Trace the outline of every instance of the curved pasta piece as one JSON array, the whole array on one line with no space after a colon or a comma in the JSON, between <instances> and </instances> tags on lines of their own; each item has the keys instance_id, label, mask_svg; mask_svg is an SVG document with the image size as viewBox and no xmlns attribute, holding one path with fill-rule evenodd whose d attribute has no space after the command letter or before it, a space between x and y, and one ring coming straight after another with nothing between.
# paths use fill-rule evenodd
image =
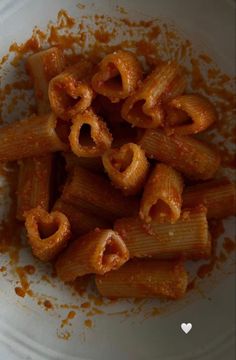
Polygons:
<instances>
[{"instance_id":1,"label":"curved pasta piece","mask_svg":"<svg viewBox=\"0 0 236 360\"><path fill-rule=\"evenodd\" d=\"M121 189L126 195L134 195L140 191L145 181L148 172L149 164L144 152L141 147L136 144L132 143L128 143L123 145L120 149L111 149L104 153L102 159L104 167L114 186Z\"/></svg>"},{"instance_id":2,"label":"curved pasta piece","mask_svg":"<svg viewBox=\"0 0 236 360\"><path fill-rule=\"evenodd\" d=\"M180 67L175 63L169 62L157 67L144 81L137 91L128 98L125 101L122 107L122 117L132 125L143 128L155 128L163 125L164 117L164 111L161 102L170 98L172 92L177 93L173 89L175 86L175 79L180 77Z\"/></svg>"},{"instance_id":3,"label":"curved pasta piece","mask_svg":"<svg viewBox=\"0 0 236 360\"><path fill-rule=\"evenodd\" d=\"M78 156L83 157L96 157L100 156L111 146L112 140L112 136L107 128L106 123L101 120L93 111L89 109L82 114L78 114L73 120L73 124L71 127L71 131L69 137L69 139L72 151ZM85 126L89 126L91 130L89 137L81 138L81 129Z\"/></svg>"},{"instance_id":4,"label":"curved pasta piece","mask_svg":"<svg viewBox=\"0 0 236 360\"><path fill-rule=\"evenodd\" d=\"M217 114L215 109L211 102L206 98L200 95L191 94L182 95L178 96L170 101L168 105L173 108L178 109L184 111L187 115L190 121L176 126L172 128L173 132L179 135L188 135L198 133L205 130L217 120Z\"/></svg>"},{"instance_id":5,"label":"curved pasta piece","mask_svg":"<svg viewBox=\"0 0 236 360\"><path fill-rule=\"evenodd\" d=\"M217 150L205 143L190 136L180 136L175 134L168 136L164 131L160 130L148 129L144 133L139 140L139 144L144 150L147 156L168 164L188 177L195 180L206 180L212 178L218 169L220 164L220 157Z\"/></svg>"},{"instance_id":6,"label":"curved pasta piece","mask_svg":"<svg viewBox=\"0 0 236 360\"><path fill-rule=\"evenodd\" d=\"M57 115L59 117L64 120L68 120L74 117L78 114L84 112L91 105L94 95L94 93L92 89L84 78L89 70L89 65L82 62L78 64L70 67L55 77L50 81L49 86L48 92L50 104L52 109Z\"/></svg>"},{"instance_id":7,"label":"curved pasta piece","mask_svg":"<svg viewBox=\"0 0 236 360\"><path fill-rule=\"evenodd\" d=\"M79 238L72 243L64 253L60 255L56 263L56 268L58 276L64 281L74 281L77 277L92 273L100 274L104 274L109 271L118 269L121 266L129 259L129 253L123 240L117 233L112 230L103 230L98 228Z\"/></svg>"},{"instance_id":8,"label":"curved pasta piece","mask_svg":"<svg viewBox=\"0 0 236 360\"><path fill-rule=\"evenodd\" d=\"M100 62L99 67L99 71L93 76L92 81L92 86L94 90L98 93L107 97L113 102L118 102L122 99L127 97L136 89L139 82L142 78L142 70L141 66L135 56L135 55L127 51L120 50L115 52L104 57L104 59Z\"/></svg>"},{"instance_id":9,"label":"curved pasta piece","mask_svg":"<svg viewBox=\"0 0 236 360\"><path fill-rule=\"evenodd\" d=\"M139 214L141 219L148 223L148 222L155 221L161 223L168 222L175 223L179 219L181 211L182 202L183 180L180 174L172 168L164 164L158 164L154 169L151 174L147 181L145 186L143 195L140 206L140 210Z\"/></svg>"},{"instance_id":10,"label":"curved pasta piece","mask_svg":"<svg viewBox=\"0 0 236 360\"><path fill-rule=\"evenodd\" d=\"M141 259L130 261L123 266L119 270L106 273L104 276L96 275L95 280L99 292L102 296L106 296L110 298L130 297L141 298L149 298L158 297L171 299L175 300L183 297L187 289L188 279L188 275L185 269L182 261L163 261Z\"/></svg>"},{"instance_id":11,"label":"curved pasta piece","mask_svg":"<svg viewBox=\"0 0 236 360\"><path fill-rule=\"evenodd\" d=\"M38 258L43 261L50 261L66 246L71 235L70 224L67 218L62 212L56 211L49 213L40 207L36 207L25 213L26 219L25 224L27 232L28 237L28 241L32 249L33 254Z\"/></svg>"},{"instance_id":12,"label":"curved pasta piece","mask_svg":"<svg viewBox=\"0 0 236 360\"><path fill-rule=\"evenodd\" d=\"M183 110L174 108L172 107L166 106L165 109L166 114L165 125L168 128L166 129L170 129L173 127L181 125L189 120L189 115L185 112ZM172 132L171 130L170 133Z\"/></svg>"}]
</instances>

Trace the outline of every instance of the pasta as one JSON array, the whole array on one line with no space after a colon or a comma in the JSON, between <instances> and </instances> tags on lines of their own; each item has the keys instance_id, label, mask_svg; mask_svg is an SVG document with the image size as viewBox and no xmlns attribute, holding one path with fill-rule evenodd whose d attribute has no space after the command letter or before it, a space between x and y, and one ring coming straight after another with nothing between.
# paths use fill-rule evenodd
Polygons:
<instances>
[{"instance_id":1,"label":"pasta","mask_svg":"<svg viewBox=\"0 0 236 360\"><path fill-rule=\"evenodd\" d=\"M177 221L180 216L181 210L182 201L183 181L181 175L174 170L170 167L164 164L157 164L151 174L146 183L140 206L140 217L146 222L156 221L161 223L162 222L169 222L173 223Z\"/></svg>"},{"instance_id":2,"label":"pasta","mask_svg":"<svg viewBox=\"0 0 236 360\"><path fill-rule=\"evenodd\" d=\"M100 156L111 146L112 140L112 136L109 131L105 123L91 110L87 110L82 114L80 114L73 118L73 123L69 137L69 139L72 151L79 157L96 157ZM83 137L82 134L82 129L86 127L86 126L90 128L90 135Z\"/></svg>"},{"instance_id":3,"label":"pasta","mask_svg":"<svg viewBox=\"0 0 236 360\"><path fill-rule=\"evenodd\" d=\"M19 173L17 193L17 212L16 216L18 220L24 220L24 213L29 210L38 206L39 206L45 210L48 210L50 197L50 183L51 173L52 155L51 154L40 157L34 158L29 158L19 161Z\"/></svg>"},{"instance_id":4,"label":"pasta","mask_svg":"<svg viewBox=\"0 0 236 360\"><path fill-rule=\"evenodd\" d=\"M211 128L218 119L214 104L200 94L189 94L187 84L187 76L191 73L175 62L143 57L139 45L135 53L119 49L101 59L101 51L106 53L107 49L118 49L117 45L99 44L88 60L88 52L78 54L68 47L65 53L57 46L42 50L28 58L26 66L34 87L37 115L0 127L0 162L17 161L19 166L17 196L16 218L25 223L28 242L34 256L44 262L53 261L57 274L62 281L73 282L91 274L101 295L112 298L123 297L158 297L176 300L185 295L189 284L184 262L190 260L210 259L207 269L215 263L214 235L217 229L212 226L220 219L236 214L236 185L227 178L215 178L221 162L218 152L212 145L193 137ZM224 249L233 248L229 242L222 245ZM64 48L64 37L60 38L60 47ZM219 260L225 256L226 252L220 252ZM148 70L154 65L158 66L152 71ZM146 70L144 80L142 64ZM205 91L210 95L210 86ZM141 63L135 54L141 57Z\"/></svg>"},{"instance_id":5,"label":"pasta","mask_svg":"<svg viewBox=\"0 0 236 360\"><path fill-rule=\"evenodd\" d=\"M114 229L118 232L125 242L130 252L130 258L137 257L154 257L160 259L174 259L179 258L194 259L209 258L211 251L211 243L208 232L208 225L206 217L206 209L203 207L199 207L194 209L186 210L182 213L180 218L176 223L172 224L165 223L161 224L154 222L150 224L145 223L137 217L120 219L115 222Z\"/></svg>"},{"instance_id":6,"label":"pasta","mask_svg":"<svg viewBox=\"0 0 236 360\"><path fill-rule=\"evenodd\" d=\"M123 99L130 95L138 86L139 82L142 78L142 69L139 63L133 53L126 51L120 50L115 52L104 57L104 58L100 63L98 72L93 76L92 81L92 87L97 93L107 97L114 103L119 102L120 99Z\"/></svg>"},{"instance_id":7,"label":"pasta","mask_svg":"<svg viewBox=\"0 0 236 360\"><path fill-rule=\"evenodd\" d=\"M165 108L166 115L166 119L165 121L168 128L168 132L172 133L174 131L169 130L169 128L172 129L172 127L178 126L181 125L189 120L189 118L188 114L184 111L183 110L167 106Z\"/></svg>"},{"instance_id":8,"label":"pasta","mask_svg":"<svg viewBox=\"0 0 236 360\"><path fill-rule=\"evenodd\" d=\"M168 62L157 67L145 80L136 92L126 99L122 107L122 117L134 126L145 128L155 128L163 125L164 121L164 110L160 102L170 98L171 88L174 85L176 77L179 77L180 69L175 63ZM173 91L174 95L177 91ZM182 90L182 86L180 90Z\"/></svg>"},{"instance_id":9,"label":"pasta","mask_svg":"<svg viewBox=\"0 0 236 360\"><path fill-rule=\"evenodd\" d=\"M133 143L128 143L123 145L120 149L111 149L104 153L102 159L104 167L114 186L121 189L126 195L133 195L139 192L143 186L148 173L149 164L142 149L137 145Z\"/></svg>"},{"instance_id":10,"label":"pasta","mask_svg":"<svg viewBox=\"0 0 236 360\"><path fill-rule=\"evenodd\" d=\"M72 176L68 180L64 188L62 195L62 200L78 207L86 211L95 215L97 214L111 221L118 217L134 215L138 209L138 202L133 198L125 198L120 191L114 189L106 178L100 175L91 172L81 167L75 167Z\"/></svg>"},{"instance_id":11,"label":"pasta","mask_svg":"<svg viewBox=\"0 0 236 360\"><path fill-rule=\"evenodd\" d=\"M19 168L19 173L17 193L17 214L16 216L18 220L25 220L23 215L26 210L40 206L44 209L48 210L50 194L50 187L52 167L52 162L53 158L51 154L42 156L23 159L20 161ZM50 80L64 69L65 65L64 55L60 49L56 47L54 47L40 51L30 56L27 60L27 69L33 81L37 108L37 113L41 116L50 112L50 105L48 97L48 84Z\"/></svg>"},{"instance_id":12,"label":"pasta","mask_svg":"<svg viewBox=\"0 0 236 360\"><path fill-rule=\"evenodd\" d=\"M4 162L18 160L24 158L42 155L52 152L59 151L67 151L68 145L61 140L57 132L57 118L53 113L42 116L35 116L3 126L0 130L0 161Z\"/></svg>"},{"instance_id":13,"label":"pasta","mask_svg":"<svg viewBox=\"0 0 236 360\"><path fill-rule=\"evenodd\" d=\"M226 178L216 179L203 183L191 186L187 186L183 194L183 207L187 208L194 207L198 205L203 204L207 209L207 218L210 219L214 218L217 219L224 218L231 215L235 215L236 211L236 205L235 207L236 197L236 192L235 185Z\"/></svg>"},{"instance_id":14,"label":"pasta","mask_svg":"<svg viewBox=\"0 0 236 360\"><path fill-rule=\"evenodd\" d=\"M50 261L66 246L71 235L69 221L65 215L57 211L50 213L50 214L41 208L37 207L30 210L25 214L26 219L25 224L27 232L28 237L28 241L32 249L33 254L42 261Z\"/></svg>"},{"instance_id":15,"label":"pasta","mask_svg":"<svg viewBox=\"0 0 236 360\"><path fill-rule=\"evenodd\" d=\"M101 157L89 157L91 158L85 157L79 157L74 154L75 153L70 152L66 152L62 154L64 158L66 163L66 168L68 172L72 171L74 167L79 166L83 167L94 172L102 173L103 169L103 165Z\"/></svg>"},{"instance_id":16,"label":"pasta","mask_svg":"<svg viewBox=\"0 0 236 360\"><path fill-rule=\"evenodd\" d=\"M48 95L48 84L51 79L57 75L62 72L65 67L65 61L64 56L61 50L57 47L53 47L48 49L40 51L30 56L27 60L27 69L33 81L37 107L37 114L42 115L51 112L50 105Z\"/></svg>"},{"instance_id":17,"label":"pasta","mask_svg":"<svg viewBox=\"0 0 236 360\"><path fill-rule=\"evenodd\" d=\"M207 180L213 177L220 165L220 158L218 153L211 147L207 144L191 137L175 135L167 136L164 131L147 129L139 141L139 144L144 150L148 156L165 163L179 171L191 179L200 180Z\"/></svg>"},{"instance_id":18,"label":"pasta","mask_svg":"<svg viewBox=\"0 0 236 360\"><path fill-rule=\"evenodd\" d=\"M96 285L101 295L111 298L130 297L140 298L153 297L158 297L170 299L178 299L184 296L187 288L188 276L182 262L163 261L151 260L140 260L136 261L130 261L128 262L118 270L109 272L104 275L96 275Z\"/></svg>"},{"instance_id":19,"label":"pasta","mask_svg":"<svg viewBox=\"0 0 236 360\"><path fill-rule=\"evenodd\" d=\"M175 134L181 135L185 135L194 134L205 130L215 122L217 118L215 108L208 99L202 96L193 94L187 94L181 95L176 97L169 102L169 106L183 111L188 115L189 122L181 124L172 128Z\"/></svg>"},{"instance_id":20,"label":"pasta","mask_svg":"<svg viewBox=\"0 0 236 360\"><path fill-rule=\"evenodd\" d=\"M53 210L54 211L58 211L64 214L68 219L70 223L73 234L77 235L81 235L93 230L95 228L106 228L110 226L112 224L108 221L99 217L98 215L94 215L90 213L86 213L85 211L82 211L77 207L73 205L66 203L60 199L58 199L54 205Z\"/></svg>"},{"instance_id":21,"label":"pasta","mask_svg":"<svg viewBox=\"0 0 236 360\"><path fill-rule=\"evenodd\" d=\"M87 74L90 70L90 64L82 61L75 65L68 68L63 72L58 75L51 80L49 84L48 94L52 110L56 113L57 116L64 120L69 120L76 116L80 113L83 113L91 105L94 95L93 91L88 82L85 78Z\"/></svg>"},{"instance_id":22,"label":"pasta","mask_svg":"<svg viewBox=\"0 0 236 360\"><path fill-rule=\"evenodd\" d=\"M73 281L79 276L92 273L100 274L104 274L109 271L118 269L121 266L129 259L129 253L123 241L119 235L112 230L95 229L95 230L75 240L68 248L58 259L56 263L56 268L58 276L64 281Z\"/></svg>"}]
</instances>

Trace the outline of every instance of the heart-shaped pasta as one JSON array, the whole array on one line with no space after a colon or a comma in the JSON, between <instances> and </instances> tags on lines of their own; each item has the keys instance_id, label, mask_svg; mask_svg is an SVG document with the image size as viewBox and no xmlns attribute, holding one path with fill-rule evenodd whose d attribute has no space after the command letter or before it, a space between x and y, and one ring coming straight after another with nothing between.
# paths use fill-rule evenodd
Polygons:
<instances>
[{"instance_id":1,"label":"heart-shaped pasta","mask_svg":"<svg viewBox=\"0 0 236 360\"><path fill-rule=\"evenodd\" d=\"M56 268L58 276L64 281L74 281L78 276L82 276L89 273L104 274L109 271L118 269L121 266L129 259L129 253L125 244L120 236L112 230L97 229L94 230L74 241L63 254L60 255L56 263Z\"/></svg>"},{"instance_id":2,"label":"heart-shaped pasta","mask_svg":"<svg viewBox=\"0 0 236 360\"><path fill-rule=\"evenodd\" d=\"M32 209L25 214L26 218L25 224L27 232L28 237L28 241L32 249L33 254L38 258L43 261L50 261L66 246L69 239L71 235L70 224L66 216L62 213L58 211L55 211L49 214L48 212L39 207Z\"/></svg>"},{"instance_id":3,"label":"heart-shaped pasta","mask_svg":"<svg viewBox=\"0 0 236 360\"><path fill-rule=\"evenodd\" d=\"M133 195L140 191L145 181L148 172L149 164L144 152L139 145L132 143L128 143L119 148L115 149L111 149L104 153L103 158L102 157L104 167L114 186L121 189L125 195Z\"/></svg>"},{"instance_id":4,"label":"heart-shaped pasta","mask_svg":"<svg viewBox=\"0 0 236 360\"><path fill-rule=\"evenodd\" d=\"M52 110L57 114L57 116L64 120L68 120L71 119L78 114L83 112L91 105L94 95L94 93L92 89L89 85L85 78L89 72L89 65L83 62L76 65L70 67L52 79L49 84L48 94Z\"/></svg>"},{"instance_id":5,"label":"heart-shaped pasta","mask_svg":"<svg viewBox=\"0 0 236 360\"><path fill-rule=\"evenodd\" d=\"M175 133L179 135L188 135L198 133L205 130L214 123L217 119L217 114L215 109L212 103L206 98L200 95L194 94L184 94L176 97L169 102L168 105L170 108L180 110L186 114L187 118L183 123L177 124L173 127L169 129Z\"/></svg>"},{"instance_id":6,"label":"heart-shaped pasta","mask_svg":"<svg viewBox=\"0 0 236 360\"><path fill-rule=\"evenodd\" d=\"M93 76L92 81L92 86L95 91L99 94L103 95L107 97L113 102L118 102L123 99L129 96L137 87L139 82L142 78L142 70L141 66L135 56L135 55L127 51L120 50L115 52L104 57L104 59L100 62L99 67L99 71Z\"/></svg>"},{"instance_id":7,"label":"heart-shaped pasta","mask_svg":"<svg viewBox=\"0 0 236 360\"><path fill-rule=\"evenodd\" d=\"M83 157L95 157L100 156L111 146L112 140L112 136L109 131L105 123L90 109L81 114L78 114L73 120L73 124L71 127L71 131L69 137L69 139L72 151L78 156ZM90 134L82 134L82 128L89 127L90 129Z\"/></svg>"},{"instance_id":8,"label":"heart-shaped pasta","mask_svg":"<svg viewBox=\"0 0 236 360\"><path fill-rule=\"evenodd\" d=\"M140 218L143 219L146 223L153 221L161 223L164 222L168 222L175 223L180 216L182 203L183 179L179 173L171 167L164 164L157 164L151 174L146 183L142 199L140 205Z\"/></svg>"},{"instance_id":9,"label":"heart-shaped pasta","mask_svg":"<svg viewBox=\"0 0 236 360\"><path fill-rule=\"evenodd\" d=\"M122 117L132 125L143 128L155 128L163 125L164 117L164 110L161 102L166 101L177 94L182 92L185 84L181 77L181 69L176 63L168 62L157 67L144 81L135 93L126 99L122 107Z\"/></svg>"}]
</instances>

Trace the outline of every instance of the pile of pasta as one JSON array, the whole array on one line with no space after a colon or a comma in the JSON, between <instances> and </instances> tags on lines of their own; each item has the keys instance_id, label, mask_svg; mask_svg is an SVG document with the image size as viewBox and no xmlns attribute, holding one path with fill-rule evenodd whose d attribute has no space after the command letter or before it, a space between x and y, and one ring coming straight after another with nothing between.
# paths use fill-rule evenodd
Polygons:
<instances>
[{"instance_id":1,"label":"pile of pasta","mask_svg":"<svg viewBox=\"0 0 236 360\"><path fill-rule=\"evenodd\" d=\"M211 127L217 119L215 108L208 99L198 94L186 92L186 77L183 68L176 63L159 61L155 69L146 74L134 53L121 50L108 54L97 64L84 60L68 67L60 48L54 47L34 53L27 60L27 69L33 81L37 108L37 115L0 127L0 162L19 161L19 175L17 195L17 220L25 222L28 240L34 255L42 261L53 261L58 275L66 283L88 274L94 274L97 289L105 297L163 297L176 300L185 294L188 283L188 275L184 265L185 260L208 259L211 255L211 237L208 227L208 220L224 218L235 213L235 187L228 179L215 176L220 165L219 153L213 146L198 139L195 135Z\"/></svg>"}]
</instances>

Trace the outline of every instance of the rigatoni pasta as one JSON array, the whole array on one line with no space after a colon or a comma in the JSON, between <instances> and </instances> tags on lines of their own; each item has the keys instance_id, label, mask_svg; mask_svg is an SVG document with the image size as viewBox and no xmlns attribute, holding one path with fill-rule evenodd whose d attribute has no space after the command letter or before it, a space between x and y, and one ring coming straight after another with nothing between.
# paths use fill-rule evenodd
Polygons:
<instances>
[{"instance_id":1,"label":"rigatoni pasta","mask_svg":"<svg viewBox=\"0 0 236 360\"><path fill-rule=\"evenodd\" d=\"M99 274L104 274L109 271L118 269L121 266L129 259L129 253L123 240L117 233L112 230L102 229L97 229L75 240L68 248L58 259L56 263L56 269L59 276L63 281L74 281L77 277L92 273Z\"/></svg>"},{"instance_id":2,"label":"rigatoni pasta","mask_svg":"<svg viewBox=\"0 0 236 360\"><path fill-rule=\"evenodd\" d=\"M210 268L215 261L211 256L215 252L212 228L216 221L208 223L209 219L219 219L235 214L236 186L226 178L214 179L220 165L220 157L217 150L209 144L193 137L194 135L213 127L217 119L217 113L213 104L201 95L188 93L187 80L188 70L175 62L151 58L141 64L135 53L120 49L108 54L101 61L100 50L105 52L111 47L98 45L90 62L87 53L76 54L74 49L65 53L58 47L42 50L28 58L27 67L34 86L37 114L9 125L3 125L0 129L0 162L17 160L19 165L16 219L25 221L28 241L34 255L42 261L52 261L61 280L68 282L78 281L78 277L94 274L97 288L101 295L111 297L160 297L177 300L187 292L188 276L184 266L185 260L210 259ZM148 70L154 64L158 66L152 71ZM111 49L119 49L113 43ZM146 76L143 81L143 68Z\"/></svg>"},{"instance_id":3,"label":"rigatoni pasta","mask_svg":"<svg viewBox=\"0 0 236 360\"><path fill-rule=\"evenodd\" d=\"M126 99L122 107L122 117L134 126L145 128L155 128L163 125L164 121L164 110L160 103L166 98L169 98L168 93L177 76L179 76L180 69L178 65L171 62L159 66L145 79L136 92Z\"/></svg>"},{"instance_id":4,"label":"rigatoni pasta","mask_svg":"<svg viewBox=\"0 0 236 360\"><path fill-rule=\"evenodd\" d=\"M112 140L112 136L107 127L105 122L104 122L90 109L80 114L73 118L73 123L69 137L71 149L78 157L96 157L100 156L111 146ZM82 133L82 129L87 126L90 130L90 134L84 134L84 139Z\"/></svg>"},{"instance_id":5,"label":"rigatoni pasta","mask_svg":"<svg viewBox=\"0 0 236 360\"><path fill-rule=\"evenodd\" d=\"M176 97L170 101L168 105L173 108L175 108L184 111L188 115L189 121L186 123L181 124L172 128L175 134L182 135L186 135L198 133L205 130L210 126L217 120L217 116L216 111L214 107L208 99L202 96L195 94L185 94Z\"/></svg>"},{"instance_id":6,"label":"rigatoni pasta","mask_svg":"<svg viewBox=\"0 0 236 360\"><path fill-rule=\"evenodd\" d=\"M132 143L128 143L123 145L120 149L115 148L111 149L104 153L102 159L104 168L111 180L114 186L122 190L123 193L127 195L134 195L140 191L144 183L147 176L149 165L144 152L137 144Z\"/></svg>"},{"instance_id":7,"label":"rigatoni pasta","mask_svg":"<svg viewBox=\"0 0 236 360\"><path fill-rule=\"evenodd\" d=\"M208 258L211 253L211 241L208 232L208 225L206 215L206 208L202 207L199 207L194 209L186 210L182 213L180 218L177 222L173 224L153 222L149 224L144 223L141 219L137 217L120 219L115 222L114 228L124 240L129 250L131 258L136 257L140 258L145 257L154 257L158 259L175 259L179 258L194 259Z\"/></svg>"},{"instance_id":8,"label":"rigatoni pasta","mask_svg":"<svg viewBox=\"0 0 236 360\"><path fill-rule=\"evenodd\" d=\"M62 200L77 206L81 209L96 215L97 214L107 219L112 220L121 216L129 216L138 212L138 201L134 198L127 198L119 191L113 188L107 179L101 175L95 174L81 167L76 167L73 171L72 175L69 177L62 194Z\"/></svg>"},{"instance_id":9,"label":"rigatoni pasta","mask_svg":"<svg viewBox=\"0 0 236 360\"><path fill-rule=\"evenodd\" d=\"M58 211L64 214L68 219L70 223L73 234L78 235L82 235L88 232L93 230L95 228L107 228L111 226L111 222L102 218L98 215L94 215L90 213L83 211L77 207L68 203L67 203L60 199L58 199L54 205L53 207L53 211Z\"/></svg>"},{"instance_id":10,"label":"rigatoni pasta","mask_svg":"<svg viewBox=\"0 0 236 360\"><path fill-rule=\"evenodd\" d=\"M52 109L57 115L59 117L64 120L69 120L76 116L77 114L82 113L91 105L94 95L93 91L88 82L85 78L90 70L90 64L84 61L82 61L75 65L68 68L63 72L58 75L51 80L49 84L48 92L50 103Z\"/></svg>"},{"instance_id":11,"label":"rigatoni pasta","mask_svg":"<svg viewBox=\"0 0 236 360\"><path fill-rule=\"evenodd\" d=\"M26 229L27 231L28 241L32 249L33 254L42 261L49 261L53 259L66 245L71 236L70 225L69 221L65 215L57 211L50 213L50 214L41 208L37 207L30 210L25 214L26 221L25 222Z\"/></svg>"},{"instance_id":12,"label":"rigatoni pasta","mask_svg":"<svg viewBox=\"0 0 236 360\"><path fill-rule=\"evenodd\" d=\"M83 167L94 172L102 173L103 171L103 165L101 157L79 157L74 154L75 153L70 152L69 152L62 153L66 163L66 168L69 173L74 167L79 166Z\"/></svg>"},{"instance_id":13,"label":"rigatoni pasta","mask_svg":"<svg viewBox=\"0 0 236 360\"><path fill-rule=\"evenodd\" d=\"M24 213L29 210L38 206L39 206L45 210L49 210L50 192L50 184L52 165L52 154L51 154L40 157L32 158L28 158L19 161L19 173L18 177L17 200L17 212L16 216L18 220L24 220Z\"/></svg>"},{"instance_id":14,"label":"rigatoni pasta","mask_svg":"<svg viewBox=\"0 0 236 360\"><path fill-rule=\"evenodd\" d=\"M187 288L188 280L188 276L186 271L182 262L163 261L151 260L139 260L135 261L129 261L117 271L111 271L103 275L96 275L95 279L98 290L101 295L111 298L133 297L138 298L147 298L158 297L170 299L178 299L184 296Z\"/></svg>"},{"instance_id":15,"label":"rigatoni pasta","mask_svg":"<svg viewBox=\"0 0 236 360\"><path fill-rule=\"evenodd\" d=\"M147 223L152 221L161 222L169 222L173 223L177 221L180 216L182 203L183 180L181 176L177 171L170 167L164 164L157 164L151 174L146 183L140 205L140 217Z\"/></svg>"},{"instance_id":16,"label":"rigatoni pasta","mask_svg":"<svg viewBox=\"0 0 236 360\"><path fill-rule=\"evenodd\" d=\"M92 85L94 90L99 94L103 95L107 97L113 102L119 102L120 99L123 99L130 95L138 86L139 82L142 78L142 69L140 64L133 53L126 51L120 50L115 52L104 57L100 63L98 72L93 76L92 81Z\"/></svg>"},{"instance_id":17,"label":"rigatoni pasta","mask_svg":"<svg viewBox=\"0 0 236 360\"><path fill-rule=\"evenodd\" d=\"M139 144L144 150L148 156L165 163L171 166L188 177L195 180L205 180L210 179L214 176L220 165L220 157L217 151L212 147L202 141L193 138L189 136L181 136L173 134L169 136L162 130L147 129L139 141Z\"/></svg>"},{"instance_id":18,"label":"rigatoni pasta","mask_svg":"<svg viewBox=\"0 0 236 360\"><path fill-rule=\"evenodd\" d=\"M56 47L51 47L50 49L42 50L30 56L27 60L27 69L33 81L35 97L36 97L37 113L41 115L48 113L51 111L48 95L48 85L50 80L57 75L62 72L65 67L65 61L63 53L61 49Z\"/></svg>"},{"instance_id":19,"label":"rigatoni pasta","mask_svg":"<svg viewBox=\"0 0 236 360\"><path fill-rule=\"evenodd\" d=\"M57 132L57 118L53 113L42 116L35 116L3 126L0 130L0 161L4 162L7 161L12 161L24 158L42 155L52 152L59 151L64 151L68 149L68 145L61 139Z\"/></svg>"},{"instance_id":20,"label":"rigatoni pasta","mask_svg":"<svg viewBox=\"0 0 236 360\"><path fill-rule=\"evenodd\" d=\"M224 218L231 215L235 215L236 211L236 190L235 185L226 178L222 178L220 179L216 179L199 184L194 185L186 187L186 188L183 194L183 208L192 208L202 204L207 208L207 219L217 219Z\"/></svg>"}]
</instances>

